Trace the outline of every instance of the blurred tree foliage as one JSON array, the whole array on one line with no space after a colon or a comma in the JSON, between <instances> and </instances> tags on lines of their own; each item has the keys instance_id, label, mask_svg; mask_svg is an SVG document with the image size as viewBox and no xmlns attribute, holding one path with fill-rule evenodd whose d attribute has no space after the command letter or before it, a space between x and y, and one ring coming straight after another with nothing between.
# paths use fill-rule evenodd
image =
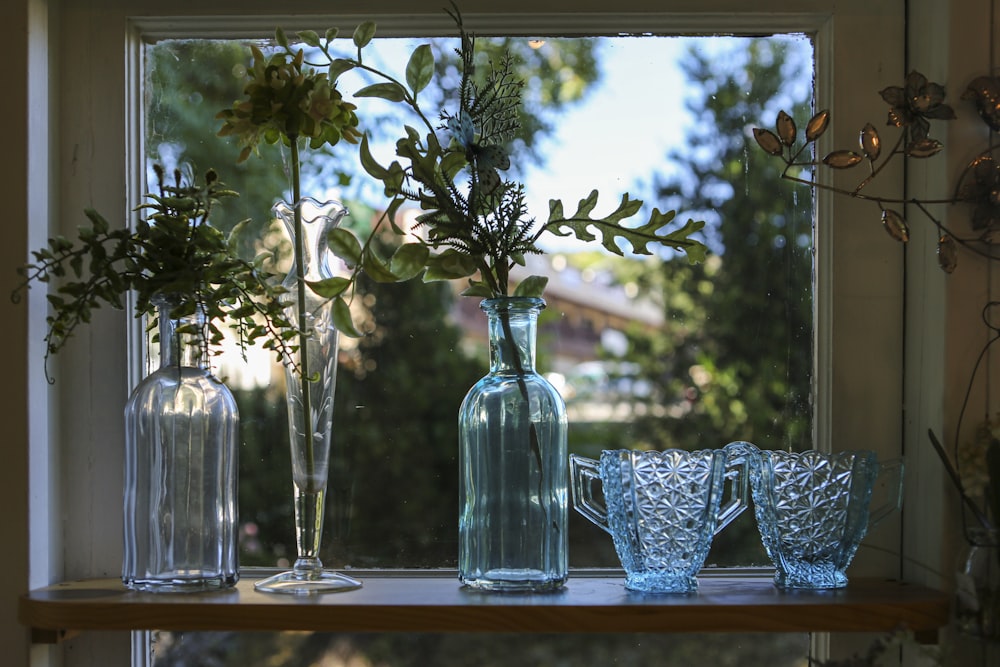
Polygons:
<instances>
[{"instance_id":1,"label":"blurred tree foliage","mask_svg":"<svg viewBox=\"0 0 1000 667\"><path fill-rule=\"evenodd\" d=\"M811 447L812 417L812 218L810 194L780 178L780 169L754 143L747 129L751 123L774 118L780 105L808 117L810 88L788 83L811 79L807 58L788 58L794 43L775 39L737 40L721 54L692 48L680 64L693 90L701 91L687 102L696 119L683 148L672 151L668 159L683 176L659 182L660 195L684 207L686 214L707 219L706 235L717 255L714 260L692 267L681 262L664 262L664 270L649 278L662 290L667 322L667 336L632 336L633 354L674 399L677 419L646 421L655 443L686 447L713 446L737 439L749 440L763 448L804 450ZM789 100L785 96L801 87L800 98Z\"/></svg>"},{"instance_id":2,"label":"blurred tree foliage","mask_svg":"<svg viewBox=\"0 0 1000 667\"><path fill-rule=\"evenodd\" d=\"M755 145L747 127L775 118L779 108L792 108L801 117L809 117L810 89L790 82L809 81L808 58L788 58L791 49L805 46L775 39L736 40L720 53L692 47L680 64L693 93L686 104L696 119L682 149L673 150L668 158L681 176L658 180L659 193L688 215L707 220L706 237L716 256L695 267L681 261L663 262L662 269L633 277L659 293L665 305L665 330L652 335L631 331L628 359L635 362L665 400L667 417L639 416L634 427L642 444L657 449L676 447L691 449L717 447L734 440L748 440L763 448L802 450L812 447L812 219L810 194L780 178L780 167ZM751 513L747 512L716 538L708 562L722 565L767 564Z\"/></svg>"}]
</instances>

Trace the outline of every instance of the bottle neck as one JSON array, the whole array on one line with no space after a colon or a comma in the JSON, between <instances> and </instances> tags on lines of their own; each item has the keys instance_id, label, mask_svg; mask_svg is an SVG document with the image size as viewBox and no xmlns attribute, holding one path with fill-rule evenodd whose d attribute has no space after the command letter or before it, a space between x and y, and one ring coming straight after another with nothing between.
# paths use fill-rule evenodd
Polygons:
<instances>
[{"instance_id":1,"label":"bottle neck","mask_svg":"<svg viewBox=\"0 0 1000 667\"><path fill-rule=\"evenodd\" d=\"M199 305L193 313L178 317L171 314L177 304L172 302L162 302L158 304L157 311L160 352L160 368L173 366L199 368L206 368L206 344L204 327L205 321L203 310Z\"/></svg>"},{"instance_id":2,"label":"bottle neck","mask_svg":"<svg viewBox=\"0 0 1000 667\"><path fill-rule=\"evenodd\" d=\"M488 325L490 349L490 372L532 373L535 371L537 320L539 312L544 308L544 303L541 299L529 298L509 298L507 299L491 299L483 302L482 307L488 316Z\"/></svg>"}]
</instances>

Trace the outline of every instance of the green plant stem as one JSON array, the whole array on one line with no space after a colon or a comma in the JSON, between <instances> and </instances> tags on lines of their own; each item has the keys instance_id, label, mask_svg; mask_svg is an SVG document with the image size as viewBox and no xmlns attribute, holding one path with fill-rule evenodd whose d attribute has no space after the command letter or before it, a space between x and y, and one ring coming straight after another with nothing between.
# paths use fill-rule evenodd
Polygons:
<instances>
[{"instance_id":1,"label":"green plant stem","mask_svg":"<svg viewBox=\"0 0 1000 667\"><path fill-rule=\"evenodd\" d=\"M307 311L306 292L307 287L304 272L304 243L302 225L300 173L300 161L297 137L290 136L290 151L293 206L294 250L294 259L297 273L296 280L297 308L297 323L299 343L299 369L300 377L307 478L308 478L308 492L314 492L313 479L315 464L313 459L314 445L314 430L312 422L308 332L306 326Z\"/></svg>"},{"instance_id":2,"label":"green plant stem","mask_svg":"<svg viewBox=\"0 0 1000 667\"><path fill-rule=\"evenodd\" d=\"M524 378L525 372L519 349L514 338L510 322L510 312L504 309L499 314L501 325L503 329L505 339L511 347L511 356L517 377L517 384L524 400L525 408L528 414L529 446L535 458L539 472L538 486L537 491L540 504L543 492L544 470L536 424L531 420L530 399L526 383ZM542 502L543 509L548 513L547 506ZM554 526L558 527L554 522Z\"/></svg>"}]
</instances>

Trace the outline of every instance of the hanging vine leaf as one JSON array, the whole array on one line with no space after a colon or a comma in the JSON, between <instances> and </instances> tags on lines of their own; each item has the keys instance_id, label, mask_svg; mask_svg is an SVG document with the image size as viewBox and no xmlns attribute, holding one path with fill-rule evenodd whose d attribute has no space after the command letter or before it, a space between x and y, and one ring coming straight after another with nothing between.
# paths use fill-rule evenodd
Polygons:
<instances>
[{"instance_id":1,"label":"hanging vine leaf","mask_svg":"<svg viewBox=\"0 0 1000 667\"><path fill-rule=\"evenodd\" d=\"M838 150L830 153L823 158L823 163L830 167L838 169L844 169L854 167L862 161L863 157L854 151L846 150Z\"/></svg>"},{"instance_id":2,"label":"hanging vine leaf","mask_svg":"<svg viewBox=\"0 0 1000 667\"><path fill-rule=\"evenodd\" d=\"M406 94L404 89L399 85L392 82L380 83L373 84L359 90L354 93L355 97L374 97L384 99L393 102L403 102L406 98Z\"/></svg>"},{"instance_id":3,"label":"hanging vine leaf","mask_svg":"<svg viewBox=\"0 0 1000 667\"><path fill-rule=\"evenodd\" d=\"M908 227L903 217L898 212L885 208L882 212L882 223L888 234L894 239L905 244L909 238Z\"/></svg>"},{"instance_id":4,"label":"hanging vine leaf","mask_svg":"<svg viewBox=\"0 0 1000 667\"><path fill-rule=\"evenodd\" d=\"M355 338L360 338L363 334L359 331L355 327L349 305L343 297L335 297L331 312L334 325L337 330L345 335Z\"/></svg>"},{"instance_id":5,"label":"hanging vine leaf","mask_svg":"<svg viewBox=\"0 0 1000 667\"><path fill-rule=\"evenodd\" d=\"M862 151L867 159L874 162L879 157L881 146L880 138L876 129L871 123L867 123L862 130L860 134L859 141Z\"/></svg>"},{"instance_id":6,"label":"hanging vine leaf","mask_svg":"<svg viewBox=\"0 0 1000 667\"><path fill-rule=\"evenodd\" d=\"M797 128L794 119L784 111L780 110L777 116L776 124L777 134L783 144L790 147L794 144L797 132Z\"/></svg>"},{"instance_id":7,"label":"hanging vine leaf","mask_svg":"<svg viewBox=\"0 0 1000 667\"><path fill-rule=\"evenodd\" d=\"M813 116L808 122L805 131L806 140L810 142L819 138L826 130L829 124L830 114L828 110L822 110Z\"/></svg>"},{"instance_id":8,"label":"hanging vine leaf","mask_svg":"<svg viewBox=\"0 0 1000 667\"><path fill-rule=\"evenodd\" d=\"M352 38L354 43L359 49L365 46L371 41L375 34L376 30L376 23L369 21L358 25L353 34Z\"/></svg>"},{"instance_id":9,"label":"hanging vine leaf","mask_svg":"<svg viewBox=\"0 0 1000 667\"><path fill-rule=\"evenodd\" d=\"M407 64L405 74L407 83L415 95L425 88L433 78L434 72L434 57L431 48L429 44L424 44L417 47L413 52Z\"/></svg>"},{"instance_id":10,"label":"hanging vine leaf","mask_svg":"<svg viewBox=\"0 0 1000 667\"><path fill-rule=\"evenodd\" d=\"M427 246L421 243L406 243L398 247L390 259L390 271L401 280L407 280L416 276L425 269L429 254L429 250Z\"/></svg>"},{"instance_id":11,"label":"hanging vine leaf","mask_svg":"<svg viewBox=\"0 0 1000 667\"><path fill-rule=\"evenodd\" d=\"M781 141L776 134L768 130L760 128L753 128L753 135L759 146L766 152L775 156L780 156L783 152L783 146Z\"/></svg>"}]
</instances>

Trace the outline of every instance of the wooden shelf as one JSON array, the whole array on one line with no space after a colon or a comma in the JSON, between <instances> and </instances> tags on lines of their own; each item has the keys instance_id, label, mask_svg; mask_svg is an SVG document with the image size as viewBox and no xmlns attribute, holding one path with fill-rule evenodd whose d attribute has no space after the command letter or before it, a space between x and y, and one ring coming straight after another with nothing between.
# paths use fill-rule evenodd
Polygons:
<instances>
[{"instance_id":1,"label":"wooden shelf","mask_svg":"<svg viewBox=\"0 0 1000 667\"><path fill-rule=\"evenodd\" d=\"M707 576L701 579L697 595L646 595L627 591L618 576L573 576L562 591L544 594L487 594L463 589L452 576L374 574L363 577L364 588L353 592L302 597L257 593L250 578L225 592L190 594L151 594L125 590L116 578L62 583L30 592L20 598L19 621L33 630L36 641L49 642L86 630L265 631L298 630L357 632L520 632L543 633L582 632L728 632L891 631L903 626L927 638L948 621L949 598L941 592L896 581L852 580L846 590L813 592L781 592L766 577Z\"/></svg>"}]
</instances>

